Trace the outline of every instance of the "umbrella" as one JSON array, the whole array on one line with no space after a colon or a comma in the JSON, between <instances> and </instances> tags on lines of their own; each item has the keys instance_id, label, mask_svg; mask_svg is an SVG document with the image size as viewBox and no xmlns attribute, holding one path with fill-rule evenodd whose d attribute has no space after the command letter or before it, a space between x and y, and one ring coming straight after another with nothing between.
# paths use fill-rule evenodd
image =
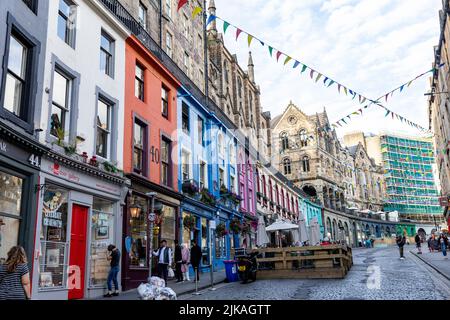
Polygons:
<instances>
[{"instance_id":1,"label":"umbrella","mask_svg":"<svg viewBox=\"0 0 450 320\"><path fill-rule=\"evenodd\" d=\"M266 226L266 231L269 232L285 230L289 230L298 229L298 225L287 222L282 220L278 220L278 221L267 227Z\"/></svg>"},{"instance_id":2,"label":"umbrella","mask_svg":"<svg viewBox=\"0 0 450 320\"><path fill-rule=\"evenodd\" d=\"M298 223L299 226L300 240L302 243L308 241L309 239L309 238L308 234L305 220L303 216L302 215Z\"/></svg>"},{"instance_id":3,"label":"umbrella","mask_svg":"<svg viewBox=\"0 0 450 320\"><path fill-rule=\"evenodd\" d=\"M268 238L267 233L265 230L265 225L264 218L261 216L259 216L257 230L257 246L260 247L270 243L270 239Z\"/></svg>"},{"instance_id":4,"label":"umbrella","mask_svg":"<svg viewBox=\"0 0 450 320\"><path fill-rule=\"evenodd\" d=\"M317 217L315 217L311 220L310 229L310 244L313 246L319 245L321 236L320 235L320 227L318 223Z\"/></svg>"}]
</instances>

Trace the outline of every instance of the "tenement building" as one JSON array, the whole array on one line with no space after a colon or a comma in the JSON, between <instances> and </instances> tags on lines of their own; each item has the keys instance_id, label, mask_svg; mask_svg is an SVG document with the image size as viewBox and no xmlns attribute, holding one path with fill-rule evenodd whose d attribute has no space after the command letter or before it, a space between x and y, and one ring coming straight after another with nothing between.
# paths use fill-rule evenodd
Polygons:
<instances>
[{"instance_id":1,"label":"tenement building","mask_svg":"<svg viewBox=\"0 0 450 320\"><path fill-rule=\"evenodd\" d=\"M449 201L450 195L450 143L450 124L449 126L450 113L448 108L450 96L448 86L449 70L450 70L448 53L450 36L450 28L449 1L445 0L439 16L441 29L439 43L434 49L435 60L433 66L439 66L445 64L440 68L435 70L430 81L430 91L428 111L429 111L429 124L430 128L434 133L434 145L436 152L436 160L441 190L441 203L445 219L450 227Z\"/></svg>"}]
</instances>

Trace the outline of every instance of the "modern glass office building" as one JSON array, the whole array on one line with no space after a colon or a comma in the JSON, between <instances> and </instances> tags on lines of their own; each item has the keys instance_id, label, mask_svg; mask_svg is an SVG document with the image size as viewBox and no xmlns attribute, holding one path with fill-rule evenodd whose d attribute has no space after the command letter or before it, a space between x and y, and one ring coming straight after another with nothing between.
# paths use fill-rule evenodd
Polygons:
<instances>
[{"instance_id":1,"label":"modern glass office building","mask_svg":"<svg viewBox=\"0 0 450 320\"><path fill-rule=\"evenodd\" d=\"M382 159L385 172L386 196L384 200L385 206L385 211L399 211L400 217L426 223L435 223L439 221L442 215L442 210L439 204L438 199L439 194L437 188L433 171L433 167L435 164L435 158L433 145L431 139L413 139L388 135L382 135L380 140Z\"/></svg>"}]
</instances>

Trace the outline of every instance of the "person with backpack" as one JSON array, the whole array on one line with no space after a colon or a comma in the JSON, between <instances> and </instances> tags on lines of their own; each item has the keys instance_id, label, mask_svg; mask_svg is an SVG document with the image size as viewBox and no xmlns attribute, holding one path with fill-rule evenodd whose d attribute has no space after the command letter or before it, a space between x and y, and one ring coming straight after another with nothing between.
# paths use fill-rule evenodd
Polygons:
<instances>
[{"instance_id":1,"label":"person with backpack","mask_svg":"<svg viewBox=\"0 0 450 320\"><path fill-rule=\"evenodd\" d=\"M31 298L30 272L28 267L26 254L24 248L20 246L14 246L8 252L6 261L4 264L0 264L0 300L27 300Z\"/></svg>"},{"instance_id":2,"label":"person with backpack","mask_svg":"<svg viewBox=\"0 0 450 320\"><path fill-rule=\"evenodd\" d=\"M396 242L399 248L400 258L402 260L404 260L404 245L406 244L406 240L405 236L399 235L398 235L396 239Z\"/></svg>"},{"instance_id":3,"label":"person with backpack","mask_svg":"<svg viewBox=\"0 0 450 320\"><path fill-rule=\"evenodd\" d=\"M421 238L418 233L417 235L416 233L415 240L416 246L418 250L418 254L422 254L421 247Z\"/></svg>"}]
</instances>

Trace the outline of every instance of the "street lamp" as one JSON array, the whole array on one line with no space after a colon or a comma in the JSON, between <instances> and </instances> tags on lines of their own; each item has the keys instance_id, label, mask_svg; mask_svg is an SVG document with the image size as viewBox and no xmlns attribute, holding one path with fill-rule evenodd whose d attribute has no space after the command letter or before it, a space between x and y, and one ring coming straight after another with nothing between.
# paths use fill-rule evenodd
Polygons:
<instances>
[{"instance_id":1,"label":"street lamp","mask_svg":"<svg viewBox=\"0 0 450 320\"><path fill-rule=\"evenodd\" d=\"M146 195L149 199L148 198L148 202L150 209L150 211L148 215L149 227L149 257L149 278L151 278L152 274L152 270L153 250L153 235L154 223L156 219L156 216L154 212L154 206L155 198L157 194L156 192L148 192L150 193L146 193Z\"/></svg>"},{"instance_id":2,"label":"street lamp","mask_svg":"<svg viewBox=\"0 0 450 320\"><path fill-rule=\"evenodd\" d=\"M134 203L131 207L130 205L130 214L133 219L135 219L139 217L142 209L141 208L138 204Z\"/></svg>"}]
</instances>

